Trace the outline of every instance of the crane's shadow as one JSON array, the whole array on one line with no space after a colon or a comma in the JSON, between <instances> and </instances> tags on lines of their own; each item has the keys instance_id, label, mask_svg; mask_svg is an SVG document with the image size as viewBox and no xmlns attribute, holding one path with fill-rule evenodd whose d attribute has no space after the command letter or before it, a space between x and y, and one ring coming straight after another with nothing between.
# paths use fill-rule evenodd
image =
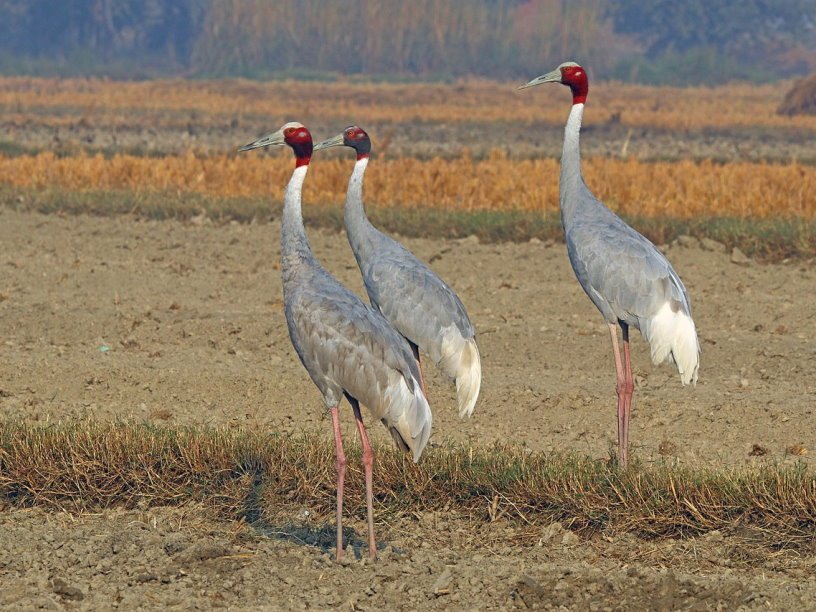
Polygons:
<instances>
[{"instance_id":1,"label":"crane's shadow","mask_svg":"<svg viewBox=\"0 0 816 612\"><path fill-rule=\"evenodd\" d=\"M264 516L262 504L262 495L265 467L257 464L245 465L246 473L253 474L252 485L243 505L242 519L258 534L268 538L316 548L331 555L335 555L336 530L333 524L310 525L302 521L298 522L292 521L279 524L270 522ZM350 545L357 560L368 553L367 537L361 537L352 527L344 527L343 532L343 544L346 551ZM389 545L386 541L377 541L377 551L384 551ZM393 553L402 554L402 551L392 547Z\"/></svg>"}]
</instances>

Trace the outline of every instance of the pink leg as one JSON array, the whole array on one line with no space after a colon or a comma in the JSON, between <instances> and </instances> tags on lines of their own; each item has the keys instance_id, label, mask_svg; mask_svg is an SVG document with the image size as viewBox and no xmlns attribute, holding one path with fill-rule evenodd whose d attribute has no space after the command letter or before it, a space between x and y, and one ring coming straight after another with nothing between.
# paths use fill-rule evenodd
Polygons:
<instances>
[{"instance_id":1,"label":"pink leg","mask_svg":"<svg viewBox=\"0 0 816 612\"><path fill-rule=\"evenodd\" d=\"M618 417L618 462L621 467L625 467L628 461L628 419L626 414L625 401L625 375L619 349L617 334L617 326L613 323L608 324L611 336L616 370L617 415Z\"/></svg>"},{"instance_id":2,"label":"pink leg","mask_svg":"<svg viewBox=\"0 0 816 612\"><path fill-rule=\"evenodd\" d=\"M342 522L343 491L345 474L347 461L344 453L341 436L338 406L336 405L330 409L332 419L336 450L336 460L335 464L337 476L337 486L336 527L337 531L336 540L336 559L338 562L342 559L343 551Z\"/></svg>"},{"instance_id":3,"label":"pink leg","mask_svg":"<svg viewBox=\"0 0 816 612\"><path fill-rule=\"evenodd\" d=\"M369 557L373 560L377 558L374 530L373 501L373 475L374 453L369 441L360 411L359 404L356 399L347 396L352 406L361 440L363 451L362 460L365 474L366 490L367 511L369 538Z\"/></svg>"},{"instance_id":4,"label":"pink leg","mask_svg":"<svg viewBox=\"0 0 816 612\"><path fill-rule=\"evenodd\" d=\"M628 460L629 428L629 424L631 413L631 407L634 389L634 382L630 356L629 325L622 325L624 368L624 404L625 436L624 443L627 449L627 458Z\"/></svg>"}]
</instances>

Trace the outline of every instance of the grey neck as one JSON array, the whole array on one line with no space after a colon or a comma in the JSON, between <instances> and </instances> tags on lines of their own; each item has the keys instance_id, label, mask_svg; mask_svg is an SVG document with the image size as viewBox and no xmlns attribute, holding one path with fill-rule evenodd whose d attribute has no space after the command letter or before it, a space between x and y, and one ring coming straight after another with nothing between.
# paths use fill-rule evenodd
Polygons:
<instances>
[{"instance_id":1,"label":"grey neck","mask_svg":"<svg viewBox=\"0 0 816 612\"><path fill-rule=\"evenodd\" d=\"M560 184L560 203L562 222L565 226L572 220L579 205L588 191L582 177L581 170L580 142L579 135L584 107L583 103L573 104L566 126L561 161Z\"/></svg>"},{"instance_id":2,"label":"grey neck","mask_svg":"<svg viewBox=\"0 0 816 612\"><path fill-rule=\"evenodd\" d=\"M284 280L293 272L304 265L315 261L306 235L302 217L301 202L302 186L308 169L308 165L296 167L287 186L284 198L284 205L282 218L281 241L282 273L283 271Z\"/></svg>"},{"instance_id":3,"label":"grey neck","mask_svg":"<svg viewBox=\"0 0 816 612\"><path fill-rule=\"evenodd\" d=\"M370 244L370 235L375 229L368 219L365 213L362 196L363 179L369 159L365 157L356 162L353 172L349 180L344 209L344 220L349 241L359 262L360 255L364 255Z\"/></svg>"}]
</instances>

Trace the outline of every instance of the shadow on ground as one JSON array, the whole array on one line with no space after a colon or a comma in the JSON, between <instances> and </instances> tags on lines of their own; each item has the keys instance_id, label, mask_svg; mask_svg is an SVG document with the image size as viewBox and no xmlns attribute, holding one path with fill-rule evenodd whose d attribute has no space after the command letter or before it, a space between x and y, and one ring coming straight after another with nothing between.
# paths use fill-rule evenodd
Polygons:
<instances>
[{"instance_id":1,"label":"shadow on ground","mask_svg":"<svg viewBox=\"0 0 816 612\"><path fill-rule=\"evenodd\" d=\"M265 468L257 464L244 466L253 476L252 486L244 504L242 517L258 534L272 539L294 543L298 545L315 547L333 556L335 554L336 528L334 524L324 523L320 525L311 525L292 521L280 524L269 522L264 516L264 510L262 506ZM361 536L351 527L344 527L343 532L343 546L346 551L351 547L355 558L359 560L368 549L367 537ZM388 542L377 540L377 550L382 551L388 547ZM401 552L395 549L396 554Z\"/></svg>"}]
</instances>

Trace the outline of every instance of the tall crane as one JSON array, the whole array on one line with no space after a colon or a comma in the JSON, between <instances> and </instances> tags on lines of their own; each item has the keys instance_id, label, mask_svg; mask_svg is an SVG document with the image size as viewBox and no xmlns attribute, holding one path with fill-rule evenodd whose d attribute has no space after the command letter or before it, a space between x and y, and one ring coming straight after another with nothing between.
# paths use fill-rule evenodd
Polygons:
<instances>
[{"instance_id":1,"label":"tall crane","mask_svg":"<svg viewBox=\"0 0 816 612\"><path fill-rule=\"evenodd\" d=\"M346 459L342 444L338 407L344 395L352 406L363 449L362 460L365 474L370 558L376 558L376 544L374 535L372 482L374 457L359 407L360 402L388 428L397 445L412 453L415 462L419 460L431 433L432 414L420 384L419 368L408 343L379 312L364 303L329 274L313 256L304 228L301 210L301 193L313 150L312 136L301 123L289 122L276 131L240 148L244 151L262 147L288 145L295 152L296 166L285 192L282 220L281 246L284 311L292 344L311 378L322 394L326 406L331 414L336 450L337 498L336 502L337 560L342 559L342 507Z\"/></svg>"},{"instance_id":2,"label":"tall crane","mask_svg":"<svg viewBox=\"0 0 816 612\"><path fill-rule=\"evenodd\" d=\"M655 365L667 361L677 367L682 384L697 383L700 350L689 296L683 283L665 256L647 239L628 225L594 196L584 182L581 172L579 132L588 91L588 79L585 69L575 62L565 62L557 68L526 83L521 89L547 83L561 83L572 89L573 105L566 125L560 172L560 208L569 259L579 283L606 320L611 335L617 377L618 449L619 464L624 467L628 461L628 433L634 384L630 360L629 327L639 329L650 346L652 361ZM618 325L622 330L623 358L620 353L617 332Z\"/></svg>"}]
</instances>

